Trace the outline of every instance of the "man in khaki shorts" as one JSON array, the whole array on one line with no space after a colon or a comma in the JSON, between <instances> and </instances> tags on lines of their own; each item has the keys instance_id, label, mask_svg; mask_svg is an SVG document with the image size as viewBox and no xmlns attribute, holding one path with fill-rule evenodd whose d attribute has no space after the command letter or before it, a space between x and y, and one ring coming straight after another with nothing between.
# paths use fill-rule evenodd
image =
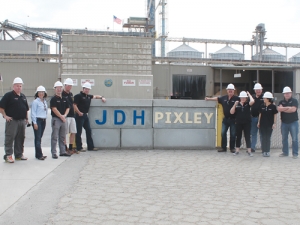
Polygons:
<instances>
[{"instance_id":1,"label":"man in khaki shorts","mask_svg":"<svg viewBox=\"0 0 300 225\"><path fill-rule=\"evenodd\" d=\"M67 152L71 154L76 153L78 154L79 152L73 146L73 144L75 140L75 136L77 132L75 119L75 115L73 105L73 99L74 99L73 95L71 91L73 85L73 81L71 78L67 78L64 82L64 89L62 93L62 95L68 102L70 106L70 109L68 114L66 118L66 135L70 134L69 141L69 149L67 146L67 136L66 139L66 148Z\"/></svg>"}]
</instances>

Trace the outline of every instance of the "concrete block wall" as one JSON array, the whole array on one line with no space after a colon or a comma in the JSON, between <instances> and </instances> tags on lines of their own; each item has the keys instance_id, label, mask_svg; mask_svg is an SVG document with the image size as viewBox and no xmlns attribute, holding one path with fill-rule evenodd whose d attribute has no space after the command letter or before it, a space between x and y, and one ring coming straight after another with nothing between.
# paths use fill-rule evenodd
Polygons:
<instances>
[{"instance_id":1,"label":"concrete block wall","mask_svg":"<svg viewBox=\"0 0 300 225\"><path fill-rule=\"evenodd\" d=\"M153 100L145 99L141 100L121 99L107 99L106 104L99 100L92 100L91 106L89 112L89 117L91 125L93 138L95 146L104 149L210 149L215 147L216 139L216 102L208 102L201 100L167 100L159 99Z\"/></svg>"}]
</instances>

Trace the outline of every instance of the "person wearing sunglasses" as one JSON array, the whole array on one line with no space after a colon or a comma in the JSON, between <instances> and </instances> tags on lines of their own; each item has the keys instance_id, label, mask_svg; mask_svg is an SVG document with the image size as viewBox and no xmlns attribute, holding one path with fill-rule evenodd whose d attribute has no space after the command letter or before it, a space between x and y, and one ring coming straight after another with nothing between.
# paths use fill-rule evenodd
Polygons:
<instances>
[{"instance_id":1,"label":"person wearing sunglasses","mask_svg":"<svg viewBox=\"0 0 300 225\"><path fill-rule=\"evenodd\" d=\"M235 153L232 154L237 155L239 154L242 136L243 131L244 133L244 137L246 141L246 144L249 156L252 157L253 155L251 151L251 142L250 138L251 126L251 107L254 103L254 99L253 98L249 92L241 91L239 96L240 100L241 101L236 101L232 108L231 107L230 113L236 115L235 124L236 122L236 149ZM249 96L250 102L248 99Z\"/></svg>"},{"instance_id":2,"label":"person wearing sunglasses","mask_svg":"<svg viewBox=\"0 0 300 225\"><path fill-rule=\"evenodd\" d=\"M41 144L42 139L44 131L46 126L47 112L47 104L46 100L47 94L45 87L41 86L39 86L36 91L35 95L35 99L32 103L31 112L31 117L34 134L35 153L35 157L39 160L44 160L48 156L44 156L42 151Z\"/></svg>"}]
</instances>

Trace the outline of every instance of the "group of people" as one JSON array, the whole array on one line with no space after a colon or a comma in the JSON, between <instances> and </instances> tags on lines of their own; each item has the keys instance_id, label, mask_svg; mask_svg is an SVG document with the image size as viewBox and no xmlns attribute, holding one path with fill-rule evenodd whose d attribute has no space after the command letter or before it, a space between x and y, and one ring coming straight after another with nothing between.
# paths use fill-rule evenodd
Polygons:
<instances>
[{"instance_id":1,"label":"group of people","mask_svg":"<svg viewBox=\"0 0 300 225\"><path fill-rule=\"evenodd\" d=\"M263 88L260 83L256 83L254 87L255 94L251 95L249 92L241 91L239 96L234 95L235 88L233 84L229 84L226 89L227 91L227 95L210 98L206 97L206 100L218 101L222 105L224 116L222 123L222 129L221 134L222 138L221 147L218 152L227 152L227 132L230 127L230 140L229 147L233 155L238 155L240 150L242 135L244 133L248 156L252 157L256 149L257 135L259 130L261 144L262 154L265 157L270 157L271 135L276 126L277 113L281 112L282 153L278 156L284 157L289 155L288 137L291 133L292 141L292 154L294 159L298 159L298 115L297 111L298 107L298 100L292 97L292 91L290 87L284 87L283 91L284 99L279 102L277 107L276 107L272 93L268 92L263 93Z\"/></svg>"},{"instance_id":2,"label":"group of people","mask_svg":"<svg viewBox=\"0 0 300 225\"><path fill-rule=\"evenodd\" d=\"M283 91L284 99L279 102L277 108L274 102L272 93L268 92L263 93L261 84L256 83L254 87L255 94L251 95L249 92L241 91L238 97L234 95L235 88L232 83L227 86L227 95L210 98L206 97L206 100L211 100L218 101L223 107L224 117L222 123L222 129L221 133L222 139L221 148L217 151L222 152L227 152L227 132L230 127L230 141L229 145L230 151L237 156L240 152L242 133L244 133L248 155L252 157L256 149L257 135L259 131L263 156L270 157L270 147L272 131L276 126L277 113L281 112L282 152L279 156L283 157L289 155L288 136L291 133L292 141L292 150L293 158L298 158L298 101L292 97L292 91L290 87L284 87ZM99 149L94 147L88 113L92 99L101 99L103 103L107 101L104 96L96 95L90 95L91 85L89 82L84 83L81 92L73 97L71 90L74 82L71 78L67 78L63 84L59 81L55 82L54 87L55 92L50 101L52 134L51 135L51 150L52 158L57 159L58 157L56 147L58 141L59 151L59 156L71 156L71 154L87 151L82 146L82 128L86 130L87 150L94 151ZM15 155L15 160L28 160L23 154L24 150L25 130L26 126L30 126L28 115L29 107L26 96L22 92L23 80L18 76L13 82L13 90L6 93L0 101L0 112L6 121L5 126L5 136L4 145L5 151L4 160L9 163L14 163L13 154ZM35 157L40 160L45 160L47 156L43 155L41 144L43 135L46 125L48 107L47 102L47 92L44 86L39 86L36 91L35 95L35 99L32 103L31 112L31 121L34 133ZM69 147L67 147L67 135L69 135ZM76 149L73 145L75 139Z\"/></svg>"},{"instance_id":3,"label":"group of people","mask_svg":"<svg viewBox=\"0 0 300 225\"><path fill-rule=\"evenodd\" d=\"M87 150L94 151L98 150L94 145L89 120L87 114L90 107L91 99L101 99L103 103L107 101L104 96L96 95L90 95L91 85L89 82L83 83L83 90L78 94L73 97L71 90L74 82L71 78L67 78L63 84L59 81L55 82L54 87L55 94L51 97L50 104L51 114L52 118L51 123L52 130L51 137L51 152L53 160L58 158L56 147L58 142L59 150L59 156L65 156L69 157L72 154L86 151L82 146L82 141L81 136L83 127L86 130ZM9 163L14 163L13 153L15 156L15 160L28 160L24 155L25 128L30 125L28 116L29 106L26 96L22 92L23 81L19 76L13 80L13 90L6 93L0 101L0 112L6 121L5 128L4 150L5 150L4 160ZM43 135L46 125L48 107L47 102L47 92L44 86L39 86L34 94L35 99L32 103L31 112L31 121L34 133L35 157L39 160L45 160L47 156L43 154L41 144ZM67 147L67 135L69 135L69 147ZM76 149L73 145L75 139Z\"/></svg>"}]
</instances>

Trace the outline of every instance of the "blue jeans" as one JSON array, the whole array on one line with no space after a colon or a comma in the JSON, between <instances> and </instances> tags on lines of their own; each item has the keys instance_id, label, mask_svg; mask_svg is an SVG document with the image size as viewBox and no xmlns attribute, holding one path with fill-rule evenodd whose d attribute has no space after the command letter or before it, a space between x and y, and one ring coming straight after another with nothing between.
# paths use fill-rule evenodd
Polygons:
<instances>
[{"instance_id":1,"label":"blue jeans","mask_svg":"<svg viewBox=\"0 0 300 225\"><path fill-rule=\"evenodd\" d=\"M225 118L224 116L222 123L222 129L221 133L222 137L222 149L225 150L227 149L227 132L230 127L230 149L234 149L235 147L236 134L235 119Z\"/></svg>"},{"instance_id":2,"label":"blue jeans","mask_svg":"<svg viewBox=\"0 0 300 225\"><path fill-rule=\"evenodd\" d=\"M94 148L94 144L93 142L91 129L89 119L87 114L83 114L83 116L78 116L80 115L76 114L75 117L77 131L76 136L76 146L77 150L81 150L82 148L82 141L81 136L82 132L82 128L84 128L86 132L87 148L88 150L92 150Z\"/></svg>"},{"instance_id":3,"label":"blue jeans","mask_svg":"<svg viewBox=\"0 0 300 225\"><path fill-rule=\"evenodd\" d=\"M257 134L259 130L260 139L261 145L262 143L262 138L260 130L257 126L258 121L258 117L252 117L251 126L251 149L255 150L256 148L257 138Z\"/></svg>"},{"instance_id":4,"label":"blue jeans","mask_svg":"<svg viewBox=\"0 0 300 225\"><path fill-rule=\"evenodd\" d=\"M299 126L298 121L294 121L294 122L288 124L282 122L281 125L282 143L282 150L283 154L288 155L289 155L288 136L290 132L292 139L292 152L293 156L298 156L298 138Z\"/></svg>"},{"instance_id":5,"label":"blue jeans","mask_svg":"<svg viewBox=\"0 0 300 225\"><path fill-rule=\"evenodd\" d=\"M37 122L38 130L35 130L33 127L34 135L35 152L35 157L39 159L39 158L43 157L42 149L41 146L41 142L46 125L46 120L40 119L37 118Z\"/></svg>"}]
</instances>

